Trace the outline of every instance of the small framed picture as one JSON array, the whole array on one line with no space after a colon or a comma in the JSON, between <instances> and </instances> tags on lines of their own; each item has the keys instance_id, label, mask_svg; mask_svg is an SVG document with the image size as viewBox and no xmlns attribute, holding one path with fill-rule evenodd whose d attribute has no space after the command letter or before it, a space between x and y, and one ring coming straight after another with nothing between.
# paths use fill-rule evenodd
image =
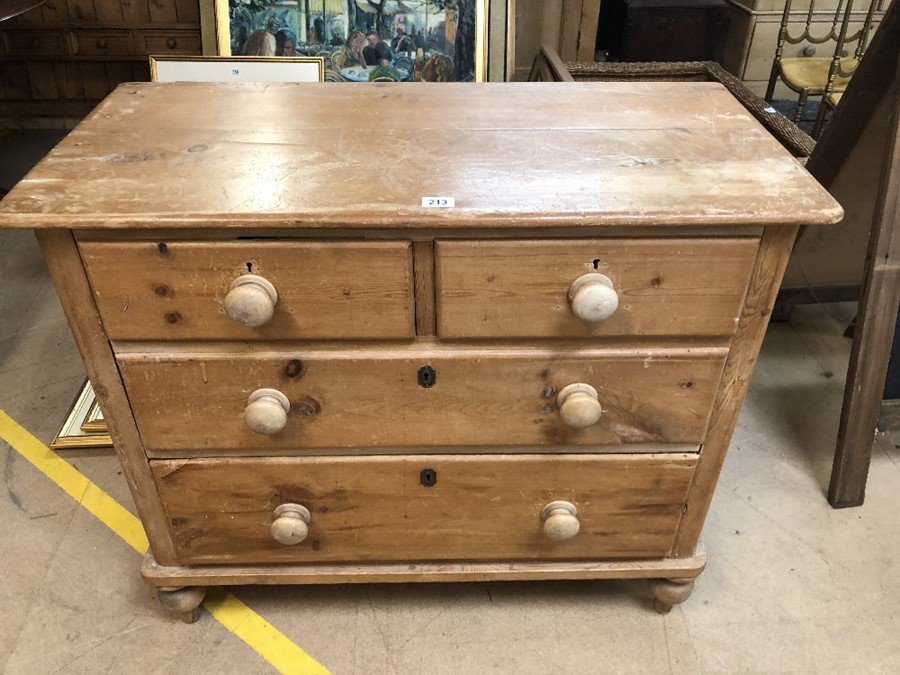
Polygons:
<instances>
[{"instance_id":1,"label":"small framed picture","mask_svg":"<svg viewBox=\"0 0 900 675\"><path fill-rule=\"evenodd\" d=\"M91 433L98 432L107 433L107 426L98 402L93 398L84 419L80 426L82 431ZM91 386L88 380L87 387Z\"/></svg>"},{"instance_id":2,"label":"small framed picture","mask_svg":"<svg viewBox=\"0 0 900 675\"><path fill-rule=\"evenodd\" d=\"M257 83L278 82L322 82L324 78L324 59L320 57L303 57L281 58L254 56L246 57L193 56L150 56L151 82L253 82Z\"/></svg>"},{"instance_id":3,"label":"small framed picture","mask_svg":"<svg viewBox=\"0 0 900 675\"><path fill-rule=\"evenodd\" d=\"M50 444L51 449L100 448L112 447L112 441L109 434L90 381L86 381L82 387L70 411L55 438Z\"/></svg>"}]
</instances>

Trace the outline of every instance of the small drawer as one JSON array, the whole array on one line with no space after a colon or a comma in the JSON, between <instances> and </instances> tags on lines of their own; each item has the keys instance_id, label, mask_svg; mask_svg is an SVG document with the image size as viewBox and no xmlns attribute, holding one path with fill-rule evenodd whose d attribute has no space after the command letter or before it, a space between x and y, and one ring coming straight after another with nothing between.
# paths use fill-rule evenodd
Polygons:
<instances>
[{"instance_id":1,"label":"small drawer","mask_svg":"<svg viewBox=\"0 0 900 675\"><path fill-rule=\"evenodd\" d=\"M500 242L450 241L436 243L437 315L438 334L443 338L650 336L730 336L734 331L758 245L757 238L662 238L658 239L541 240ZM599 307L613 311L609 316L590 314Z\"/></svg>"},{"instance_id":2,"label":"small drawer","mask_svg":"<svg viewBox=\"0 0 900 675\"><path fill-rule=\"evenodd\" d=\"M75 44L75 53L79 55L116 55L120 56L133 55L131 32L123 30L108 30L100 31L90 30L88 31L73 31L72 33Z\"/></svg>"},{"instance_id":3,"label":"small drawer","mask_svg":"<svg viewBox=\"0 0 900 675\"><path fill-rule=\"evenodd\" d=\"M665 557L670 551L696 465L696 455L674 455L617 455L464 457L444 455L415 458L405 457L161 460L150 463L181 564L388 561L588 559ZM546 507L553 502L568 502L555 511Z\"/></svg>"},{"instance_id":4,"label":"small drawer","mask_svg":"<svg viewBox=\"0 0 900 675\"><path fill-rule=\"evenodd\" d=\"M138 32L138 49L139 53L159 56L169 54L201 54L202 49L200 33L195 31L152 31L152 32Z\"/></svg>"},{"instance_id":5,"label":"small drawer","mask_svg":"<svg viewBox=\"0 0 900 675\"><path fill-rule=\"evenodd\" d=\"M351 338L410 338L414 333L411 258L409 242L244 242L150 242L142 243L86 242L79 245L107 334L112 340L260 339Z\"/></svg>"},{"instance_id":6,"label":"small drawer","mask_svg":"<svg viewBox=\"0 0 900 675\"><path fill-rule=\"evenodd\" d=\"M118 353L118 362L144 444L150 456L184 456L186 452L267 454L273 451L376 448L435 449L450 446L477 446L484 452L510 451L511 446L590 447L629 444L701 444L727 351L723 349L583 350L572 352L532 349L500 350L411 346L404 349L262 349L223 345L204 345L204 350L161 353ZM258 404L249 401L255 392L275 389Z\"/></svg>"},{"instance_id":7,"label":"small drawer","mask_svg":"<svg viewBox=\"0 0 900 675\"><path fill-rule=\"evenodd\" d=\"M14 30L2 32L8 53L12 55L58 56L65 55L69 52L65 33L61 31L43 30Z\"/></svg>"}]
</instances>

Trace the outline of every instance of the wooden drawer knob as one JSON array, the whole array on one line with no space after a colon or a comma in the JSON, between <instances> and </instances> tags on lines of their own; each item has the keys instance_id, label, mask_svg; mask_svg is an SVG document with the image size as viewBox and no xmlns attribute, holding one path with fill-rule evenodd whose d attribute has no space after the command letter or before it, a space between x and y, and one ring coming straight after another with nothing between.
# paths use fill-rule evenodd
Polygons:
<instances>
[{"instance_id":1,"label":"wooden drawer knob","mask_svg":"<svg viewBox=\"0 0 900 675\"><path fill-rule=\"evenodd\" d=\"M565 501L555 501L548 504L542 509L541 516L543 523L543 532L551 541L562 541L570 539L577 535L580 529L580 523L577 517L577 509L572 503Z\"/></svg>"},{"instance_id":2,"label":"wooden drawer knob","mask_svg":"<svg viewBox=\"0 0 900 675\"><path fill-rule=\"evenodd\" d=\"M177 39L171 37L167 39L166 44L169 49L174 49L178 46Z\"/></svg>"},{"instance_id":3,"label":"wooden drawer knob","mask_svg":"<svg viewBox=\"0 0 900 675\"><path fill-rule=\"evenodd\" d=\"M104 38L99 38L96 40L96 44L97 48L104 49L108 47L109 43L108 44L108 39Z\"/></svg>"},{"instance_id":4,"label":"wooden drawer knob","mask_svg":"<svg viewBox=\"0 0 900 675\"><path fill-rule=\"evenodd\" d=\"M247 274L239 277L233 281L225 298L225 310L228 316L237 324L248 327L260 327L270 320L273 315L278 296L275 287L266 279L256 274Z\"/></svg>"},{"instance_id":5,"label":"wooden drawer knob","mask_svg":"<svg viewBox=\"0 0 900 675\"><path fill-rule=\"evenodd\" d=\"M566 386L559 393L557 397L557 404L563 422L568 426L575 429L585 428L598 422L602 413L602 408L599 402L598 394L595 388L585 383L575 383Z\"/></svg>"},{"instance_id":6,"label":"wooden drawer knob","mask_svg":"<svg viewBox=\"0 0 900 675\"><path fill-rule=\"evenodd\" d=\"M286 424L288 414L290 410L290 403L287 397L279 391L274 389L260 389L253 392L250 396L243 417L248 428L258 434L271 435L280 432Z\"/></svg>"},{"instance_id":7,"label":"wooden drawer knob","mask_svg":"<svg viewBox=\"0 0 900 675\"><path fill-rule=\"evenodd\" d=\"M618 306L618 296L609 277L598 273L590 273L581 276L572 283L568 292L568 297L573 313L584 321L592 323L602 321L610 317L616 310Z\"/></svg>"},{"instance_id":8,"label":"wooden drawer knob","mask_svg":"<svg viewBox=\"0 0 900 675\"><path fill-rule=\"evenodd\" d=\"M275 518L271 525L271 533L274 540L285 545L294 545L303 542L308 534L308 525L311 518L309 510L299 504L287 503L276 507L274 514Z\"/></svg>"}]
</instances>

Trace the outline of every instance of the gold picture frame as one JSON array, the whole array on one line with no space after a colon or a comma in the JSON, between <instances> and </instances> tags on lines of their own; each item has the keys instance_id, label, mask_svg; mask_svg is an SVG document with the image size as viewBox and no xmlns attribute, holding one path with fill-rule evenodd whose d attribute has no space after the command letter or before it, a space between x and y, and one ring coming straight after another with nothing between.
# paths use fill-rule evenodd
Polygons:
<instances>
[{"instance_id":1,"label":"gold picture frame","mask_svg":"<svg viewBox=\"0 0 900 675\"><path fill-rule=\"evenodd\" d=\"M86 380L79 392L67 416L50 446L54 450L66 449L107 448L112 447L112 441L103 418L90 381ZM84 429L85 425L91 429Z\"/></svg>"},{"instance_id":2,"label":"gold picture frame","mask_svg":"<svg viewBox=\"0 0 900 675\"><path fill-rule=\"evenodd\" d=\"M470 81L505 80L507 66L506 39L509 35L507 10L513 0L321 0L201 0L201 24L204 55L318 56L325 60L325 81L393 80L398 81ZM376 32L375 41L366 35L371 31Z\"/></svg>"},{"instance_id":3,"label":"gold picture frame","mask_svg":"<svg viewBox=\"0 0 900 675\"><path fill-rule=\"evenodd\" d=\"M107 434L107 426L98 402L94 398L90 405L86 414L79 428L84 432L93 433L101 432ZM89 380L87 385L90 386ZM93 393L92 386L91 393Z\"/></svg>"}]
</instances>

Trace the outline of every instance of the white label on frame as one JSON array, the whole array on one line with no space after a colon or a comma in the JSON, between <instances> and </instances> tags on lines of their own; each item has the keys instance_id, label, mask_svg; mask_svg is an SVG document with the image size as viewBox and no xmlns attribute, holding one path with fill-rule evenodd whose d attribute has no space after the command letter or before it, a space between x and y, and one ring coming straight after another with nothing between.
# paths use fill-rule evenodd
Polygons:
<instances>
[{"instance_id":1,"label":"white label on frame","mask_svg":"<svg viewBox=\"0 0 900 675\"><path fill-rule=\"evenodd\" d=\"M451 208L455 206L455 197L422 197L422 207L431 208Z\"/></svg>"}]
</instances>

